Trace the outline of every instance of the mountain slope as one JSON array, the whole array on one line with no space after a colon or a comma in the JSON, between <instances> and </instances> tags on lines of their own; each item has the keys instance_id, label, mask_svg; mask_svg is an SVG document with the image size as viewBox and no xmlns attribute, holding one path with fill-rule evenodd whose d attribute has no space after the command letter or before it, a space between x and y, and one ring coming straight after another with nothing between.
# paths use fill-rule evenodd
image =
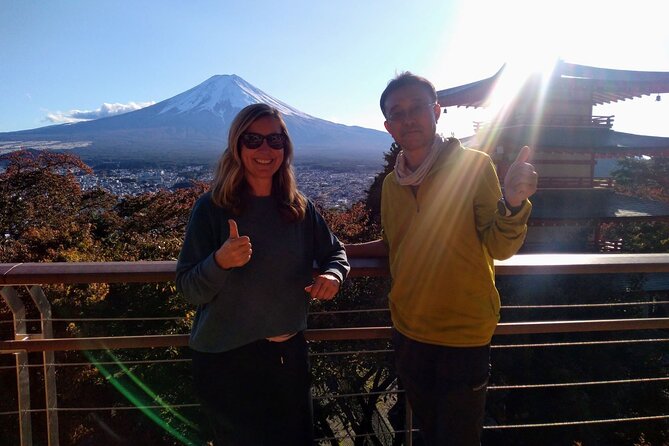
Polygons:
<instances>
[{"instance_id":1,"label":"mountain slope","mask_svg":"<svg viewBox=\"0 0 669 446\"><path fill-rule=\"evenodd\" d=\"M263 102L273 105L282 112L296 147L296 162L382 162L382 153L390 147L391 139L385 132L359 127L337 124L308 115L271 96L235 75L216 75L197 86L175 96L148 107L121 115L71 124L56 125L16 132L0 133L0 150L22 147L35 148L48 146L70 148L90 164L104 161L197 162L214 162L225 147L229 125L239 110L252 103Z\"/></svg>"}]
</instances>

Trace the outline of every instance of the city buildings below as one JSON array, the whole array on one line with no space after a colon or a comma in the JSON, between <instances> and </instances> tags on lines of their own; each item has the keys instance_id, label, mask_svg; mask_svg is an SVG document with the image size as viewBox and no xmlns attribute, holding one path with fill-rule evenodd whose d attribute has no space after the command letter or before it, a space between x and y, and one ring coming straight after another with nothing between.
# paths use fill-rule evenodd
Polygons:
<instances>
[{"instance_id":1,"label":"city buildings below","mask_svg":"<svg viewBox=\"0 0 669 446\"><path fill-rule=\"evenodd\" d=\"M79 176L80 184L84 190L99 188L107 190L119 196L128 195L134 195L186 187L193 181L202 181L208 183L213 179L213 169L209 166L198 165L174 168L120 169L110 169L98 170L93 174ZM374 177L380 169L367 166L354 166L350 172L324 170L317 167L297 165L295 171L299 189L309 198L326 208L347 208L359 201L364 200Z\"/></svg>"}]
</instances>

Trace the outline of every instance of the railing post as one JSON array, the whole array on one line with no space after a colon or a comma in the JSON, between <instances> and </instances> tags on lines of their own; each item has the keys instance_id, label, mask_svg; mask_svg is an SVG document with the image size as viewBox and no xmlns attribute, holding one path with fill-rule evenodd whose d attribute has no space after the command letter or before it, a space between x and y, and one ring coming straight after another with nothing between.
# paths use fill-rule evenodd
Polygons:
<instances>
[{"instance_id":1,"label":"railing post","mask_svg":"<svg viewBox=\"0 0 669 446\"><path fill-rule=\"evenodd\" d=\"M20 442L21 446L32 446L32 430L30 408L30 390L28 360L28 356L26 351L19 351L12 353L15 355L16 363L18 411L19 415ZM0 295L4 300L12 312L14 325L14 340L24 339L27 335L25 316L25 307L14 288L7 286L0 289Z\"/></svg>"},{"instance_id":2,"label":"railing post","mask_svg":"<svg viewBox=\"0 0 669 446\"><path fill-rule=\"evenodd\" d=\"M411 406L407 395L405 390L404 396L405 400L405 442L406 446L412 446L413 442L412 443L413 435L413 416Z\"/></svg>"},{"instance_id":3,"label":"railing post","mask_svg":"<svg viewBox=\"0 0 669 446\"><path fill-rule=\"evenodd\" d=\"M46 411L48 442L48 446L59 446L58 412L57 411L57 393L55 371L55 355L53 351L43 351L44 377ZM42 335L43 339L49 339L53 338L52 317L51 306L45 294L40 286L32 286L29 291L32 298L40 312Z\"/></svg>"}]
</instances>

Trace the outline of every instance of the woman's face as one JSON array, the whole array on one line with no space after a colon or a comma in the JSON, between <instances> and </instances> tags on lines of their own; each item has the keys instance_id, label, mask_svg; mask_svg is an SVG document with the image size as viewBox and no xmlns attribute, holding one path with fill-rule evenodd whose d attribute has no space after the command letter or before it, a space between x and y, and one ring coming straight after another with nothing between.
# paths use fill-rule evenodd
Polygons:
<instances>
[{"instance_id":1,"label":"woman's face","mask_svg":"<svg viewBox=\"0 0 669 446\"><path fill-rule=\"evenodd\" d=\"M263 139L259 147L254 149L250 148L244 144L244 135L240 138L241 146L241 158L245 171L245 179L251 187L253 194L262 196L271 194L272 177L279 170L284 158L284 148L277 149L271 147L267 139ZM279 121L275 118L270 116L267 116L256 119L247 129L245 134L255 134L263 136L281 134L283 133Z\"/></svg>"}]
</instances>

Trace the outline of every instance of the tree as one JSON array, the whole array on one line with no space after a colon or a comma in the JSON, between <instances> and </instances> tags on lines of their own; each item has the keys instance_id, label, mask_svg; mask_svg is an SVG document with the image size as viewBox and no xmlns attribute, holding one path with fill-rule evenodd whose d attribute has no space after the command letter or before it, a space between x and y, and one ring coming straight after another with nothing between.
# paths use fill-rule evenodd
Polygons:
<instances>
[{"instance_id":1,"label":"tree","mask_svg":"<svg viewBox=\"0 0 669 446\"><path fill-rule=\"evenodd\" d=\"M90 173L91 169L77 158L67 154L56 154L49 152L37 152L22 150L0 156L0 162L7 164L6 170L0 176L0 228L4 229L0 243L0 258L4 261L50 261L85 260L91 258L96 248L88 227L88 216L79 212L84 195L75 177L75 172Z\"/></svg>"},{"instance_id":2,"label":"tree","mask_svg":"<svg viewBox=\"0 0 669 446\"><path fill-rule=\"evenodd\" d=\"M4 229L0 242L0 262L98 261L123 260L174 260L178 254L186 223L194 201L205 188L199 183L190 188L121 198L100 189L82 191L75 174L92 172L90 168L73 155L48 152L17 151L3 156L0 160L7 166L0 176L0 228ZM59 284L43 287L51 303L54 318L72 320L68 323L54 323L55 337L168 333L187 333L193 311L171 283L161 284ZM57 352L56 362L60 364L90 362L89 366L60 366L57 377L59 389L68 388L59 395L59 407L80 406L83 400L90 407L128 404L128 398L140 405L157 404L151 395L157 394L170 401L191 401L189 383L183 376L191 376L187 367L150 361L180 356L175 349L152 351L93 352ZM106 444L113 435L120 441L154 444L183 444L188 437L197 438L197 432L173 411L165 410L162 417L147 412L149 418L162 422L160 426L148 422L131 411L122 411L111 417L93 411L89 413L63 413L60 417L60 431L65 444ZM115 319L135 316L150 320L136 322L134 329L129 323ZM77 320L83 318L112 318L110 322L87 322ZM39 382L39 369L31 369L32 381ZM30 315L35 313L29 297L24 298ZM3 319L12 317L3 305L0 315ZM2 426L0 432L15 432L14 427ZM144 361L143 365L131 365L134 360ZM146 386L136 386L137 382L152 383ZM43 433L38 433L36 440L41 443Z\"/></svg>"},{"instance_id":3,"label":"tree","mask_svg":"<svg viewBox=\"0 0 669 446\"><path fill-rule=\"evenodd\" d=\"M632 195L656 200L665 202L669 202L669 158L655 157L651 158L626 158L618 162L618 168L612 172L613 177L616 183L616 189L620 192Z\"/></svg>"},{"instance_id":4,"label":"tree","mask_svg":"<svg viewBox=\"0 0 669 446\"><path fill-rule=\"evenodd\" d=\"M669 203L669 158L654 157L649 159L629 158L619 161L619 168L612 173L616 183L616 191L620 193L646 199ZM641 221L636 220L630 221L624 220L603 225L602 233L607 240L623 240L623 252L629 252L650 253L655 252L669 252L669 217L663 216L656 219Z\"/></svg>"},{"instance_id":5,"label":"tree","mask_svg":"<svg viewBox=\"0 0 669 446\"><path fill-rule=\"evenodd\" d=\"M365 203L370 215L370 221L375 224L380 224L381 200L381 192L384 179L394 168L397 157L402 148L397 143L393 142L388 151L384 153L384 158L385 162L383 170L376 175L368 191Z\"/></svg>"}]
</instances>

